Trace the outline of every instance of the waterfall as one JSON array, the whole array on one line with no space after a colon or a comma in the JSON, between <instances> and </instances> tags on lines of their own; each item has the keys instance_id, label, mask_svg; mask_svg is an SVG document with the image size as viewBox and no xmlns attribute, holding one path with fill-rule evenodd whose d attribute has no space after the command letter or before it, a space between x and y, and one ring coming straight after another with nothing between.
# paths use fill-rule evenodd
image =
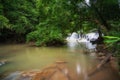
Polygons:
<instances>
[{"instance_id":1,"label":"waterfall","mask_svg":"<svg viewBox=\"0 0 120 80\"><path fill-rule=\"evenodd\" d=\"M87 49L92 50L96 50L96 48L97 44L92 44L91 41L96 41L99 37L99 33L97 32L93 32L85 34L81 34L83 33L79 34L75 32L73 32L73 33L66 38L66 39L68 43L68 47L73 50L77 48L78 48L79 44L83 44Z\"/></svg>"}]
</instances>

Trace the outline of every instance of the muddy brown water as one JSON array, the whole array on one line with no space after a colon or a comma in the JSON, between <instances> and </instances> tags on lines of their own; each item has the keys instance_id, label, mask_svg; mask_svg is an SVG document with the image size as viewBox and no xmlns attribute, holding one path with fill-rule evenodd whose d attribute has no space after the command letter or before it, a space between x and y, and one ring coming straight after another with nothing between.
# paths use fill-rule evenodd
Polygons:
<instances>
[{"instance_id":1,"label":"muddy brown water","mask_svg":"<svg viewBox=\"0 0 120 80\"><path fill-rule=\"evenodd\" d=\"M74 79L79 80L120 80L118 73L118 71L112 67L112 66L108 64L104 66L98 70L93 73L89 76L90 73L93 72L96 67L96 66L98 63L97 59L96 61L96 56L85 54L84 55L84 50L80 48L75 49L77 50L71 51L69 48L65 47L31 47L25 44L12 44L10 45L0 45L0 60L7 60L6 64L0 66L0 75L13 73L13 72L17 71L38 70L42 69L47 66L51 64L57 63L55 62L58 61L65 61L71 72L70 74L73 74L76 78Z\"/></svg>"}]
</instances>

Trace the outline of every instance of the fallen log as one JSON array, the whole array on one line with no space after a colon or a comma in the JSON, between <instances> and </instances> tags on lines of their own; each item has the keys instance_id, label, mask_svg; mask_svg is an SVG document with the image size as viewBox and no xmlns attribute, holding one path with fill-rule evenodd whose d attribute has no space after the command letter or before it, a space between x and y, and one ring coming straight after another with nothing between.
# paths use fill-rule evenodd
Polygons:
<instances>
[{"instance_id":1,"label":"fallen log","mask_svg":"<svg viewBox=\"0 0 120 80\"><path fill-rule=\"evenodd\" d=\"M89 73L88 76L91 76L98 72L99 72L100 68L105 64L109 62L112 55L113 54L109 54L106 56L107 57L103 59L92 72Z\"/></svg>"}]
</instances>

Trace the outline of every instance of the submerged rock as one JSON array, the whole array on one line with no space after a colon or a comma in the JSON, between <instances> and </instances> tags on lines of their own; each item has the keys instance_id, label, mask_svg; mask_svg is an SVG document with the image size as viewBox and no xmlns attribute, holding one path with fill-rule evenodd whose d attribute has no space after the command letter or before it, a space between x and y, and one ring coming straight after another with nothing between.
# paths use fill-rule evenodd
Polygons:
<instances>
[{"instance_id":1,"label":"submerged rock","mask_svg":"<svg viewBox=\"0 0 120 80\"><path fill-rule=\"evenodd\" d=\"M37 70L25 71L19 71L9 74L8 76L1 80L68 80L69 76L68 78L68 69L66 65L68 63L65 61L56 61L54 64L50 65L47 67L41 70Z\"/></svg>"},{"instance_id":2,"label":"submerged rock","mask_svg":"<svg viewBox=\"0 0 120 80\"><path fill-rule=\"evenodd\" d=\"M8 75L8 76L1 80L16 80L20 77L21 73L22 72L17 71L17 72L12 73Z\"/></svg>"},{"instance_id":3,"label":"submerged rock","mask_svg":"<svg viewBox=\"0 0 120 80\"><path fill-rule=\"evenodd\" d=\"M68 64L69 66L68 62L64 61L56 61L55 63L48 66L41 70L37 70L23 71L19 71L12 73L3 79L1 80L95 80L99 77L96 78L95 74L96 75L102 74L104 77L104 79L100 79L103 77L101 76L100 75L99 80L112 80L118 80L116 79L120 76L115 76L115 77L113 76L112 75L114 75L114 74L112 74L113 71L111 71L111 73L109 73L107 72L109 71L106 71L111 66L105 67L102 69L102 72L97 71L96 69L91 71L91 70L87 72L83 70L82 74L80 71L81 71L81 68L79 64L77 64L76 68L77 72L77 74L75 70L74 72L74 69L69 67ZM109 74L111 75L111 76L110 76L107 75ZM116 70L115 74L116 72L117 72ZM112 79L111 78L111 77L112 76L112 78ZM99 65L98 66L99 68ZM105 72L105 75L104 73Z\"/></svg>"},{"instance_id":4,"label":"submerged rock","mask_svg":"<svg viewBox=\"0 0 120 80\"><path fill-rule=\"evenodd\" d=\"M9 60L1 60L0 62L0 66L1 66L5 65L8 61Z\"/></svg>"}]
</instances>

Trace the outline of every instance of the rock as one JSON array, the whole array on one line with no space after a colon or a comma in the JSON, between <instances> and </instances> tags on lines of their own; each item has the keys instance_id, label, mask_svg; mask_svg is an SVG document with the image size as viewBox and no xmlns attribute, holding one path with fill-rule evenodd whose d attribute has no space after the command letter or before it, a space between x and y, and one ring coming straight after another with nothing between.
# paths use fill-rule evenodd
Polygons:
<instances>
[{"instance_id":1,"label":"rock","mask_svg":"<svg viewBox=\"0 0 120 80\"><path fill-rule=\"evenodd\" d=\"M32 71L30 72L24 72L21 74L23 77L30 76L31 77L36 75L36 73Z\"/></svg>"},{"instance_id":2,"label":"rock","mask_svg":"<svg viewBox=\"0 0 120 80\"><path fill-rule=\"evenodd\" d=\"M0 66L2 66L8 62L8 60L1 60L0 62Z\"/></svg>"},{"instance_id":3,"label":"rock","mask_svg":"<svg viewBox=\"0 0 120 80\"><path fill-rule=\"evenodd\" d=\"M105 58L105 56L102 56L97 58L100 60L106 59Z\"/></svg>"},{"instance_id":4,"label":"rock","mask_svg":"<svg viewBox=\"0 0 120 80\"><path fill-rule=\"evenodd\" d=\"M105 56L105 53L100 53L102 52L98 53L98 56Z\"/></svg>"},{"instance_id":5,"label":"rock","mask_svg":"<svg viewBox=\"0 0 120 80\"><path fill-rule=\"evenodd\" d=\"M16 80L20 77L21 73L22 72L17 71L13 73L12 73L3 79L1 80Z\"/></svg>"},{"instance_id":6,"label":"rock","mask_svg":"<svg viewBox=\"0 0 120 80\"><path fill-rule=\"evenodd\" d=\"M55 62L59 64L68 63L66 61L57 61Z\"/></svg>"}]
</instances>

